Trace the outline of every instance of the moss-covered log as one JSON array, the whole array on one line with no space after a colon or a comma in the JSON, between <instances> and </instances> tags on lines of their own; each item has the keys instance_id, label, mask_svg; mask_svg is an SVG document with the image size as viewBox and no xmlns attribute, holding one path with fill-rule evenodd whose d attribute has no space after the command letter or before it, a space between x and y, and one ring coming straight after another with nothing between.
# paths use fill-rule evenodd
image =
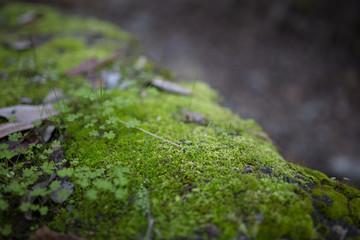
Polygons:
<instances>
[{"instance_id":1,"label":"moss-covered log","mask_svg":"<svg viewBox=\"0 0 360 240\"><path fill-rule=\"evenodd\" d=\"M168 72L141 56L136 42L131 36L113 25L97 20L64 15L43 5L11 4L1 8L0 84L0 107L20 104L21 98L31 99L33 104L39 104L51 89L63 89L66 98L53 104L61 111L60 116L51 118L57 129L50 143L38 143L14 159L5 154L6 138L2 140L2 156L0 170L1 233L4 237L19 238L31 235L40 225L47 225L54 231L73 234L90 239L291 239L360 239L360 192L321 173L285 161L271 141L254 121L242 119L218 104L218 95L204 83L197 81L177 82L183 87L193 92L190 96L164 92L148 83L156 77L169 78ZM26 208L26 199L32 186L56 171L58 181L68 181L74 183L74 191L64 203L56 204L49 200L44 202L32 202L33 207ZM67 72L90 58L105 59L115 52L121 52L118 59L84 75L70 76ZM88 75L100 73L102 67L120 73L123 85L127 87L104 90L96 84L99 78ZM58 149L54 145L61 145L68 168L58 169L45 168L44 163L52 163L50 153ZM18 19L30 11L36 15L36 19L25 23ZM16 48L18 41L29 41L29 46L22 49ZM44 197L53 190L50 185L45 192L33 196ZM23 212L32 211L32 221L26 220ZM194 111L201 120L195 122L191 117ZM37 176L31 183L29 171ZM89 84L90 77L95 84Z\"/></svg>"}]
</instances>

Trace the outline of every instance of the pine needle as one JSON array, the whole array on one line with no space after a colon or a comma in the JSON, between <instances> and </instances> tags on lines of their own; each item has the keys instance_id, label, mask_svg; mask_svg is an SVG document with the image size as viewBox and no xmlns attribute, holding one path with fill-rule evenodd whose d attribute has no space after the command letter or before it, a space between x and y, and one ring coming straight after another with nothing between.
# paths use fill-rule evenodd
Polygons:
<instances>
[{"instance_id":1,"label":"pine needle","mask_svg":"<svg viewBox=\"0 0 360 240\"><path fill-rule=\"evenodd\" d=\"M202 140L208 129L212 123L212 121L210 121L202 136L197 146L196 151L197 151L202 141Z\"/></svg>"},{"instance_id":2,"label":"pine needle","mask_svg":"<svg viewBox=\"0 0 360 240\"><path fill-rule=\"evenodd\" d=\"M157 138L162 140L173 145L177 147L180 147L181 149L182 146L170 141L159 136L143 129L138 127L133 127L133 128L143 132ZM121 123L125 125L126 125L128 124L124 121L120 120L117 120Z\"/></svg>"}]
</instances>

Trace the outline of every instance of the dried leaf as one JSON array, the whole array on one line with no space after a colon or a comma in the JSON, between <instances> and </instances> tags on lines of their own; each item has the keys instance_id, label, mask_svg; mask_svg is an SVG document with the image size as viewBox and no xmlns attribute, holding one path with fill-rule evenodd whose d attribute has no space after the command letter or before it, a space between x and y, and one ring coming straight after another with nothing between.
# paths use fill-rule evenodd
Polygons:
<instances>
[{"instance_id":1,"label":"dried leaf","mask_svg":"<svg viewBox=\"0 0 360 240\"><path fill-rule=\"evenodd\" d=\"M9 123L4 123L0 124L0 138L2 138L11 134L15 132L23 131L26 130L31 129L35 126L31 123L15 123L7 122Z\"/></svg>"},{"instance_id":2,"label":"dried leaf","mask_svg":"<svg viewBox=\"0 0 360 240\"><path fill-rule=\"evenodd\" d=\"M42 135L42 139L45 143L48 142L48 141L51 137L52 134L56 128L54 125L48 125L45 130L43 134Z\"/></svg>"},{"instance_id":3,"label":"dried leaf","mask_svg":"<svg viewBox=\"0 0 360 240\"><path fill-rule=\"evenodd\" d=\"M85 238L79 237L72 235L56 233L57 232L52 232L48 227L44 226L43 226L35 232L35 234L31 236L29 240L86 240Z\"/></svg>"},{"instance_id":4,"label":"dried leaf","mask_svg":"<svg viewBox=\"0 0 360 240\"><path fill-rule=\"evenodd\" d=\"M0 109L0 117L3 117L9 120L11 118L16 117L16 123L6 123L0 124L0 138L1 138L13 133L30 129L34 127L33 122L40 120L44 120L53 115L58 115L59 113L52 105L49 104L45 105L18 105L4 108Z\"/></svg>"},{"instance_id":5,"label":"dried leaf","mask_svg":"<svg viewBox=\"0 0 360 240\"><path fill-rule=\"evenodd\" d=\"M105 59L101 61L99 61L93 58L86 60L82 63L76 67L66 72L66 75L69 76L76 76L82 74L89 74L93 72L98 68L107 64L113 61L119 57L120 55L120 53L119 52L115 52L114 54Z\"/></svg>"},{"instance_id":6,"label":"dried leaf","mask_svg":"<svg viewBox=\"0 0 360 240\"><path fill-rule=\"evenodd\" d=\"M206 119L204 115L197 112L190 112L189 110L185 109L181 109L181 113L184 118L185 118L185 122L189 123L193 123L202 125L206 125Z\"/></svg>"},{"instance_id":7,"label":"dried leaf","mask_svg":"<svg viewBox=\"0 0 360 240\"><path fill-rule=\"evenodd\" d=\"M36 20L42 16L42 14L34 11L30 11L24 14L19 17L18 22L21 25L25 25L35 21Z\"/></svg>"},{"instance_id":8,"label":"dried leaf","mask_svg":"<svg viewBox=\"0 0 360 240\"><path fill-rule=\"evenodd\" d=\"M9 141L3 142L9 145L8 149L7 149L8 151L17 152L20 154L20 147L26 150L27 149L28 149L30 144L37 143L41 140L39 136L35 134L31 134L30 137L25 137L21 139L17 142L13 142Z\"/></svg>"},{"instance_id":9,"label":"dried leaf","mask_svg":"<svg viewBox=\"0 0 360 240\"><path fill-rule=\"evenodd\" d=\"M62 169L64 167L68 167L65 165L68 165L68 162L63 162L64 158L63 149L61 146L59 147L54 148L52 154L51 152L51 157L54 162L56 165L58 169Z\"/></svg>"},{"instance_id":10,"label":"dried leaf","mask_svg":"<svg viewBox=\"0 0 360 240\"><path fill-rule=\"evenodd\" d=\"M5 118L9 120L10 118L15 116L16 118L16 122L25 123L31 123L37 120L44 120L53 115L56 115L60 113L51 105L49 104L46 105L18 105L4 108L0 109L0 116Z\"/></svg>"},{"instance_id":11,"label":"dried leaf","mask_svg":"<svg viewBox=\"0 0 360 240\"><path fill-rule=\"evenodd\" d=\"M76 76L81 74L93 72L95 70L98 63L98 62L96 59L92 58L87 60L86 60L79 65L72 69L66 72L66 75L70 77L71 76Z\"/></svg>"},{"instance_id":12,"label":"dried leaf","mask_svg":"<svg viewBox=\"0 0 360 240\"><path fill-rule=\"evenodd\" d=\"M66 181L62 181L61 186L55 191L50 194L50 199L51 197L52 201L59 204L65 202L70 196L73 192L73 190L74 184L65 180Z\"/></svg>"},{"instance_id":13,"label":"dried leaf","mask_svg":"<svg viewBox=\"0 0 360 240\"><path fill-rule=\"evenodd\" d=\"M167 81L164 80L160 78L155 78L157 79L152 80L151 84L157 88L164 91L177 94L184 95L191 95L192 93L192 92L175 83Z\"/></svg>"}]
</instances>

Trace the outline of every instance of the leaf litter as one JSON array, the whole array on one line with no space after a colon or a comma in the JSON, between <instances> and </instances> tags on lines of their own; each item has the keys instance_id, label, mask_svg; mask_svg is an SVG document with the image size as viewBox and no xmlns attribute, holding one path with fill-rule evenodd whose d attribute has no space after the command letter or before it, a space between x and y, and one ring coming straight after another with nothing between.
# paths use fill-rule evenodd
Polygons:
<instances>
[{"instance_id":1,"label":"leaf litter","mask_svg":"<svg viewBox=\"0 0 360 240\"><path fill-rule=\"evenodd\" d=\"M159 78L156 78L151 81L151 85L152 85L160 90L167 92L172 93L183 95L191 95L192 93L192 92L181 86L175 83L169 81L163 80L164 79L157 77Z\"/></svg>"},{"instance_id":2,"label":"leaf litter","mask_svg":"<svg viewBox=\"0 0 360 240\"><path fill-rule=\"evenodd\" d=\"M45 105L18 105L4 108L0 109L0 117L6 118L8 121L15 118L15 122L9 122L0 124L0 139L13 133L31 129L34 127L33 122L46 119L51 116L58 115L59 113L50 103Z\"/></svg>"},{"instance_id":3,"label":"leaf litter","mask_svg":"<svg viewBox=\"0 0 360 240\"><path fill-rule=\"evenodd\" d=\"M115 60L120 57L120 52L115 52L115 53L108 57L103 60L99 61L95 58L92 58L88 59L81 63L77 66L67 71L65 74L69 77L75 76L83 74L89 74L95 72L97 69L98 68L103 66Z\"/></svg>"},{"instance_id":4,"label":"leaf litter","mask_svg":"<svg viewBox=\"0 0 360 240\"><path fill-rule=\"evenodd\" d=\"M71 240L87 240L84 238L72 235L67 234L63 234L55 232L52 232L48 227L44 226L43 226L35 232L29 239L30 240Z\"/></svg>"}]
</instances>

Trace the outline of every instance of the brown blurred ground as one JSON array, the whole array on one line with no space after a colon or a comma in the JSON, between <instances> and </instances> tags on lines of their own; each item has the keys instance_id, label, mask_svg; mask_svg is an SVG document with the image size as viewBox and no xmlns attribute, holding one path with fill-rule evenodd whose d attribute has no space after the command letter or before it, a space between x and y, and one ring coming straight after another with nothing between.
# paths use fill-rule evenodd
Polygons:
<instances>
[{"instance_id":1,"label":"brown blurred ground","mask_svg":"<svg viewBox=\"0 0 360 240\"><path fill-rule=\"evenodd\" d=\"M288 160L299 162L306 166L326 172L329 176L343 176L360 180L360 74L359 70L360 44L360 1L354 0L341 1L331 0L294 0L290 1L272 0L220 0L216 1L194 0L76 0L63 0L55 1L35 0L31 2L42 2L61 7L64 11L94 16L114 22L135 35L143 44L153 60L164 64L176 72L178 76L193 79L197 76L215 87L226 100L226 105L245 118L253 118L262 125L264 129L280 145L280 150Z\"/></svg>"}]
</instances>

